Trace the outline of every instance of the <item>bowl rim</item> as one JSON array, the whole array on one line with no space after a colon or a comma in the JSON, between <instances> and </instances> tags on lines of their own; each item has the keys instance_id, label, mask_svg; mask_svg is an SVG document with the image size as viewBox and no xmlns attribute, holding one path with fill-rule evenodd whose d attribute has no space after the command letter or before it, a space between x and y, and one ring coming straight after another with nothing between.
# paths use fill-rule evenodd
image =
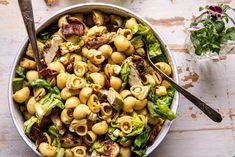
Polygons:
<instances>
[{"instance_id":1,"label":"bowl rim","mask_svg":"<svg viewBox=\"0 0 235 157\"><path fill-rule=\"evenodd\" d=\"M43 29L47 23L48 22L57 16L60 15L60 16L67 13L72 12L72 10L78 9L84 7L103 7L115 9L117 11L122 12L128 16L133 16L143 23L149 26L153 31L155 35L158 39L159 40L164 53L167 55L167 58L171 65L173 74L173 79L177 82L175 83L179 83L179 79L175 60L172 53L171 52L164 39L163 38L153 25L143 18L138 14L126 8L114 4L104 3L98 3L91 2L87 3L82 3L70 6L63 8L56 12L46 18L36 26L36 31L37 33ZM14 107L15 104L12 98L13 91L12 90L12 82L15 75L15 69L19 61L23 54L28 42L28 37L26 36L19 49L14 59L9 77L8 88L8 101L10 113L15 127L20 135L23 139L26 144L39 156L40 156L40 154L37 150L35 145L24 133L22 129L22 125L19 124L19 119L17 119L15 114L14 113L16 107ZM148 147L145 157L151 154L163 140L169 131L171 125L172 125L173 121L166 120L163 125L163 126L160 131L153 144ZM179 102L179 93L175 91L175 95L173 101L171 105L171 110L176 114L178 108Z\"/></svg>"}]
</instances>

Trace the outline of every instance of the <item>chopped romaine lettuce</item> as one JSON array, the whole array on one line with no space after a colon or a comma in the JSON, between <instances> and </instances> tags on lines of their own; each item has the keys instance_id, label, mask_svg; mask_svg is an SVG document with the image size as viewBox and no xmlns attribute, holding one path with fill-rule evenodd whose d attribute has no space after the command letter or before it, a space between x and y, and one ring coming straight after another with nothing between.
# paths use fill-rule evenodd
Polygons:
<instances>
[{"instance_id":1,"label":"chopped romaine lettuce","mask_svg":"<svg viewBox=\"0 0 235 157\"><path fill-rule=\"evenodd\" d=\"M23 129L25 133L25 134L29 134L33 125L38 122L38 119L34 116L32 116L29 120L25 121L23 125Z\"/></svg>"},{"instance_id":2,"label":"chopped romaine lettuce","mask_svg":"<svg viewBox=\"0 0 235 157\"><path fill-rule=\"evenodd\" d=\"M138 24L134 26L132 30L132 33L135 34L144 35L142 36L148 35L151 31L151 29L147 26L140 24Z\"/></svg>"},{"instance_id":3,"label":"chopped romaine lettuce","mask_svg":"<svg viewBox=\"0 0 235 157\"><path fill-rule=\"evenodd\" d=\"M54 136L57 137L59 136L59 132L55 125L51 125L48 130L49 133Z\"/></svg>"},{"instance_id":4,"label":"chopped romaine lettuce","mask_svg":"<svg viewBox=\"0 0 235 157\"><path fill-rule=\"evenodd\" d=\"M141 24L139 24L135 26L132 31L133 33L139 35L135 37L131 40L132 45L137 49L141 47L143 47L144 43L143 44L142 38L145 38L146 43L149 50L149 54L151 59L156 57L162 54L161 46L159 42L155 36L154 35L150 28Z\"/></svg>"},{"instance_id":5,"label":"chopped romaine lettuce","mask_svg":"<svg viewBox=\"0 0 235 157\"><path fill-rule=\"evenodd\" d=\"M23 78L27 77L26 76L26 70L22 67L18 66L20 67L17 67L15 71L17 75L18 75Z\"/></svg>"},{"instance_id":6,"label":"chopped romaine lettuce","mask_svg":"<svg viewBox=\"0 0 235 157\"><path fill-rule=\"evenodd\" d=\"M148 43L149 53L150 58L153 58L162 54L161 48L159 43L157 40L155 43L149 44Z\"/></svg>"},{"instance_id":7,"label":"chopped romaine lettuce","mask_svg":"<svg viewBox=\"0 0 235 157\"><path fill-rule=\"evenodd\" d=\"M134 47L136 49L140 48L144 46L144 42L142 40L142 36L139 35L135 37L131 40L131 43Z\"/></svg>"},{"instance_id":8,"label":"chopped romaine lettuce","mask_svg":"<svg viewBox=\"0 0 235 157\"><path fill-rule=\"evenodd\" d=\"M116 122L118 118L120 113L118 112L116 112L114 116L113 117L113 118L110 123L112 125L110 126L114 128L117 127L117 123Z\"/></svg>"},{"instance_id":9,"label":"chopped romaine lettuce","mask_svg":"<svg viewBox=\"0 0 235 157\"><path fill-rule=\"evenodd\" d=\"M159 97L155 94L153 90L150 91L148 96L150 101L149 101L147 105L148 109L149 112L151 117L160 117L164 119L172 120L175 119L176 115L170 110L169 106L171 103L173 99L175 90L173 87L169 87L167 90L167 95Z\"/></svg>"},{"instance_id":10,"label":"chopped romaine lettuce","mask_svg":"<svg viewBox=\"0 0 235 157\"><path fill-rule=\"evenodd\" d=\"M39 36L39 40L44 43L49 39L51 35L50 34L49 32L42 32L44 33L40 33Z\"/></svg>"},{"instance_id":11,"label":"chopped romaine lettuce","mask_svg":"<svg viewBox=\"0 0 235 157\"><path fill-rule=\"evenodd\" d=\"M133 131L127 135L127 137L134 136L141 134L143 130L145 125L143 121L140 120L136 113L134 113L132 121L132 125L133 129L132 128Z\"/></svg>"},{"instance_id":12,"label":"chopped romaine lettuce","mask_svg":"<svg viewBox=\"0 0 235 157\"><path fill-rule=\"evenodd\" d=\"M64 157L65 151L65 149L64 148L61 148L57 149L57 152L56 157Z\"/></svg>"},{"instance_id":13,"label":"chopped romaine lettuce","mask_svg":"<svg viewBox=\"0 0 235 157\"><path fill-rule=\"evenodd\" d=\"M61 146L59 137L55 137L53 140L52 145L58 148L61 148Z\"/></svg>"},{"instance_id":14,"label":"chopped romaine lettuce","mask_svg":"<svg viewBox=\"0 0 235 157\"><path fill-rule=\"evenodd\" d=\"M14 78L13 81L13 92L15 92L23 88L24 80L24 78Z\"/></svg>"},{"instance_id":15,"label":"chopped romaine lettuce","mask_svg":"<svg viewBox=\"0 0 235 157\"><path fill-rule=\"evenodd\" d=\"M48 90L49 91L53 90L52 89L50 85L46 80L42 79L36 79L32 81L31 84L32 87L42 87Z\"/></svg>"},{"instance_id":16,"label":"chopped romaine lettuce","mask_svg":"<svg viewBox=\"0 0 235 157\"><path fill-rule=\"evenodd\" d=\"M114 130L115 132L116 128L110 126L108 129L108 137L113 141L115 141L119 138L114 135Z\"/></svg>"},{"instance_id":17,"label":"chopped romaine lettuce","mask_svg":"<svg viewBox=\"0 0 235 157\"><path fill-rule=\"evenodd\" d=\"M122 137L118 138L117 142L121 143L124 142L128 141L129 139L130 138L123 136L125 137Z\"/></svg>"},{"instance_id":18,"label":"chopped romaine lettuce","mask_svg":"<svg viewBox=\"0 0 235 157\"><path fill-rule=\"evenodd\" d=\"M98 152L99 153L103 154L105 149L104 148L104 143L100 141L96 141L95 144L94 142L89 151L92 152L94 150Z\"/></svg>"},{"instance_id":19,"label":"chopped romaine lettuce","mask_svg":"<svg viewBox=\"0 0 235 157\"><path fill-rule=\"evenodd\" d=\"M151 129L148 125L143 132L135 138L133 145L131 147L131 151L138 155L138 156L142 156L145 155L147 146L146 145L149 138L150 137Z\"/></svg>"},{"instance_id":20,"label":"chopped romaine lettuce","mask_svg":"<svg viewBox=\"0 0 235 157\"><path fill-rule=\"evenodd\" d=\"M122 84L122 88L123 90L126 86L128 82L128 76L130 73L130 65L128 64L124 64L121 70L121 74Z\"/></svg>"},{"instance_id":21,"label":"chopped romaine lettuce","mask_svg":"<svg viewBox=\"0 0 235 157\"><path fill-rule=\"evenodd\" d=\"M60 94L59 93L55 93L53 89L52 92L49 93L44 97L37 103L36 103L35 107L36 111L36 116L40 119L42 119L44 115L45 115L51 111L54 107L58 107L62 109L64 108L64 105L62 101L61 100Z\"/></svg>"}]
</instances>

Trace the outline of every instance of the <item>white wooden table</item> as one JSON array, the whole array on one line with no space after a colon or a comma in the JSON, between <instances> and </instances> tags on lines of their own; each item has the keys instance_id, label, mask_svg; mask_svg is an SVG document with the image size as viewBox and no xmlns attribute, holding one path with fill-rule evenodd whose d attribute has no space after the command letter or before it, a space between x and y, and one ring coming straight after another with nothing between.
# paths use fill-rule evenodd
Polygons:
<instances>
[{"instance_id":1,"label":"white wooden table","mask_svg":"<svg viewBox=\"0 0 235 157\"><path fill-rule=\"evenodd\" d=\"M104 0L99 2L105 2L120 5L128 8L138 13L150 21L160 32L170 47L176 60L180 76L181 85L183 85L206 102L220 111L224 118L222 123L218 124L214 123L203 114L187 100L181 96L177 117L172 126L169 133L159 147L153 152L152 157L232 157L235 153L235 73L235 54L230 54L221 61L214 61L210 60L198 62L191 61L191 56L185 52L184 44L186 33L186 29L191 19L198 14L198 7L207 4L212 4L217 1L211 0ZM26 33L18 6L17 0L0 0L0 157L32 157L36 156L32 150L26 145L16 130L11 119L8 107L7 93L9 74L13 60L21 43L25 37ZM64 7L79 3L85 2L85 0L62 0L56 5L52 7L48 7L44 4L44 0L33 0L33 5L35 13L36 24L40 22L51 14ZM228 3L235 8L235 0L223 0Z\"/></svg>"}]
</instances>

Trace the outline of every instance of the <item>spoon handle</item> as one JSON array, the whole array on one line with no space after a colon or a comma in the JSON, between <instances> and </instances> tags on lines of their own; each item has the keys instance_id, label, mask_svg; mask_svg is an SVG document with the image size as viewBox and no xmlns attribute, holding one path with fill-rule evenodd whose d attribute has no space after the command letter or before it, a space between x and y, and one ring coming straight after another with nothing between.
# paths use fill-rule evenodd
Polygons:
<instances>
[{"instance_id":1,"label":"spoon handle","mask_svg":"<svg viewBox=\"0 0 235 157\"><path fill-rule=\"evenodd\" d=\"M222 120L222 116L216 111L209 106L201 100L195 96L193 95L189 92L179 85L172 79L164 73L156 66L154 64L150 59L148 55L147 54L148 60L152 68L156 71L166 80L179 92L183 95L194 104L202 111L211 119L216 122L221 122Z\"/></svg>"},{"instance_id":2,"label":"spoon handle","mask_svg":"<svg viewBox=\"0 0 235 157\"><path fill-rule=\"evenodd\" d=\"M37 46L35 29L33 13L31 0L18 0L18 1L20 8L24 23L29 37L30 43L31 43L34 56L35 61L37 66L37 70L40 71L41 71L43 67L41 61L40 63L39 55L39 51Z\"/></svg>"}]
</instances>

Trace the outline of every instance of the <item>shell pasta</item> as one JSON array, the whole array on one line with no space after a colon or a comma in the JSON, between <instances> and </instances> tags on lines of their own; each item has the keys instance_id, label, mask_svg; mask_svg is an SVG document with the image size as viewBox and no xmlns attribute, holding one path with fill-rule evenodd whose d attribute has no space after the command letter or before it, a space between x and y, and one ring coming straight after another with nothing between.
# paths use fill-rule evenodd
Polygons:
<instances>
[{"instance_id":1,"label":"shell pasta","mask_svg":"<svg viewBox=\"0 0 235 157\"><path fill-rule=\"evenodd\" d=\"M36 71L36 64L33 58L32 47L29 45L15 72L15 77L13 81L13 93L12 98L19 107L25 119L23 127L25 134L34 142L38 150L43 157L83 157L90 156L95 157L106 156L112 157L123 156L127 157L132 156L144 156L147 148L153 143L165 120L173 120L176 116L169 108L174 97L174 88L150 67L145 57L145 47L149 45L150 56L155 62L158 67L168 76L172 76L172 69L161 49L159 42L152 32L150 28L140 23L133 17L124 17L117 15L104 13L98 10L93 10L87 14L79 13L71 15L64 15L58 19L58 23L53 26L47 28L47 32L40 32L38 38L38 43L40 54L40 58L45 68L41 71Z\"/></svg>"}]
</instances>

